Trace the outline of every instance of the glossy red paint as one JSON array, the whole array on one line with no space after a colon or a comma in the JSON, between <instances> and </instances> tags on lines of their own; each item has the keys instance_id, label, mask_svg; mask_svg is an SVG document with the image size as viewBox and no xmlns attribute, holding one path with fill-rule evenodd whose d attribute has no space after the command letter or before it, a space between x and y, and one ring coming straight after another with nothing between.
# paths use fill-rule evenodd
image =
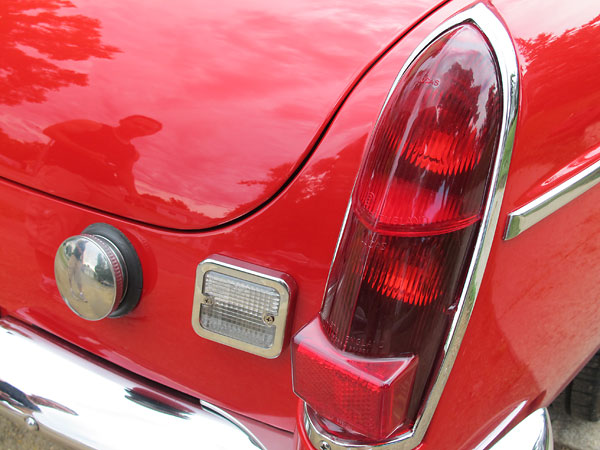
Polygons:
<instances>
[{"instance_id":1,"label":"glossy red paint","mask_svg":"<svg viewBox=\"0 0 600 450\"><path fill-rule=\"evenodd\" d=\"M213 225L249 211L277 191L305 154L341 95L372 57L401 31L400 23L409 24L409 13L392 15L388 7L350 6L357 12L377 19L378 44L360 46L352 65L337 73L338 60L321 75L326 78L338 74L344 79L321 90L321 76L304 85L292 108L283 109L298 116L248 110L253 101L260 103L272 83L255 92L239 76L238 66L229 66L231 97L220 98L235 112L236 101L247 96L246 108L228 118L215 97L206 99L212 107L200 112L201 96L187 85L163 83L174 66L182 69L173 75L182 76L190 63L178 66L177 51L158 68L159 55L166 57L165 45L184 32L175 28L156 35L158 54L139 52L136 65L122 61L117 72L105 67L97 80L86 70L119 61L112 46L123 46L108 39L111 32L129 37L137 45L154 37L142 19L130 30L118 29L124 13L116 3L85 6L87 16L114 24L114 31L102 27L102 38L92 32L94 51L113 52L115 60L66 58L27 46L15 68L42 62L43 87L24 89L16 106L6 96L0 117L4 143L0 154L2 174L23 183L42 183L24 169L35 167L47 139L42 127L75 119L86 119L115 128L121 118L137 113L160 121L162 129L135 142L136 150L155 158L154 144L170 152L165 161L149 163L141 174L161 184L150 204L139 205L138 175L133 176L138 199L121 204L118 183L107 190L82 181L87 196L109 197L92 206L113 211L110 215L0 180L0 303L3 312L47 330L122 367L186 393L290 431L302 426L301 411L291 389L289 347L277 359L267 360L197 337L190 324L195 268L209 254L222 254L289 273L299 285L291 331L296 331L318 314L337 237L366 141L396 73L417 44L442 21L469 3L457 0L442 8L412 31L369 71L342 107L317 149L289 185L261 210L223 228L203 233L176 232L114 216L122 215L167 226L181 227L198 212L188 200L199 197L214 206L243 207L236 213L209 216ZM496 236L475 309L451 375L421 449L473 448L511 412L525 401L517 420L539 406L547 405L600 344L599 274L600 189L593 189L510 242L500 239L507 214L553 187L584 166L598 159L600 112L599 62L588 56L598 53L598 20L594 4L503 0L493 3L513 36L521 69L521 104L509 179ZM60 241L99 220L116 226L128 236L140 254L146 281L140 306L125 318L89 323L74 316L60 299L53 278L53 258ZM174 149L195 147L162 132L182 121L193 129L199 114L213 125L198 126L209 143L223 136L223 150L233 141L250 145L254 153L256 190L249 196L239 184L253 169L248 163L233 159L236 175L229 179L232 199L228 205L224 192L210 193L219 177L205 179L193 173L182 205L166 206L179 187L161 166L190 168ZM187 30L196 30L195 24L174 5L165 18L186 23ZM270 22L281 34L289 28L282 11ZM252 118L244 133L230 133L231 125L244 118ZM296 448L312 448L301 429L296 434ZM277 162L269 158L288 145L294 148ZM6 146L6 139L37 144L27 150L17 144ZM76 86L81 73L90 74L89 87ZM338 29L330 10L319 19ZM168 101L188 101L184 114ZM250 15L247 25L258 33L260 23ZM146 79L142 74L160 69L158 78ZM6 153L6 149L33 153L34 157ZM337 49L347 34L333 34ZM366 30L363 19L346 25ZM313 36L316 49L328 39ZM42 7L64 3L50 0L39 3ZM212 61L223 61L216 46ZM249 45L247 38L237 35L239 45ZM289 167L269 173L287 160ZM312 115L300 115L307 103ZM16 110L21 111L23 120L14 120ZM96 80L105 87L94 93ZM309 73L297 73L298 78L310 78ZM48 114L49 122L38 122Z\"/></svg>"},{"instance_id":2,"label":"glossy red paint","mask_svg":"<svg viewBox=\"0 0 600 450\"><path fill-rule=\"evenodd\" d=\"M0 285L7 286L0 302L9 314L39 326L73 343L137 373L187 393L287 430L294 429L296 397L292 394L289 347L277 359L268 360L203 339L195 334L190 324L196 265L211 254L222 254L285 272L297 280L298 290L292 330L296 331L317 314L338 234L366 139L403 58L397 57L376 67L348 100L320 146L297 177L277 199L258 213L220 230L202 233L180 233L134 223L56 199L7 182L0 183L0 210L10 212L0 218L0 231L11 238L1 250L5 257L0 259ZM79 233L88 225L95 222L107 222L122 230L136 247L141 260L146 280L140 304L132 313L122 319L91 323L74 316L60 298L53 281L53 259L57 247L65 237ZM403 57L407 57L417 43L410 39L403 46ZM245 367L244 378L234 367ZM266 390L270 393L270 402L263 401ZM11 283L15 278L23 281L18 286Z\"/></svg>"},{"instance_id":3,"label":"glossy red paint","mask_svg":"<svg viewBox=\"0 0 600 450\"><path fill-rule=\"evenodd\" d=\"M467 409L475 421L467 420L455 434L461 448L470 448L477 444L477 437L492 429L524 400L526 404L516 421L539 406L548 405L600 344L600 307L596 300L600 295L598 284L600 249L597 236L600 232L600 189L592 189L518 237L509 241L501 241L507 214L546 192L599 158L600 137L599 76L600 62L588 56L599 51L600 17L595 6L585 1L571 6L560 2L544 3L543 10L537 2L502 1L495 4L512 35L519 59L521 82L521 100L512 160L498 229L475 309L456 363L425 442L435 449L446 439L438 432L449 425L443 418ZM524 19L536 14L537 20Z\"/></svg>"},{"instance_id":4,"label":"glossy red paint","mask_svg":"<svg viewBox=\"0 0 600 450\"><path fill-rule=\"evenodd\" d=\"M600 249L597 237L600 232L600 190L594 188L512 241L501 240L507 215L600 159L599 62L589 56L597 53L600 16L591 4L580 3L574 8L558 2L542 7L553 14L543 13L539 2L502 1L493 3L512 35L519 59L521 83L521 102L509 178L494 243L473 315L451 375L421 448L426 449L473 449L514 411L519 411L512 423L516 423L537 408L548 405L600 346L600 307L596 300L600 294L598 285ZM440 16L448 16L461 7L460 3L453 3L421 24L410 36L425 35L440 23ZM298 433L299 448L312 448L303 433ZM533 27L530 18L534 13L537 18Z\"/></svg>"},{"instance_id":5,"label":"glossy red paint","mask_svg":"<svg viewBox=\"0 0 600 450\"><path fill-rule=\"evenodd\" d=\"M189 1L139 3L135 0L115 0L96 2L61 0L36 0L28 2L1 2L2 68L7 75L0 85L0 176L74 202L141 222L177 229L205 229L231 221L258 207L274 195L305 160L339 101L372 59L440 0L421 0L404 4L369 2L329 2L305 0L299 2Z\"/></svg>"}]
</instances>

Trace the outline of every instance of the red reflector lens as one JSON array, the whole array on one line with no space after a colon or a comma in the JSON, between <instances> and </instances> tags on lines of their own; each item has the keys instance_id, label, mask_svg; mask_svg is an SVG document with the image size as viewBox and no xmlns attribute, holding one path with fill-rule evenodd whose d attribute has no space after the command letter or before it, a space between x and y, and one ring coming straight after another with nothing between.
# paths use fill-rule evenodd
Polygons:
<instances>
[{"instance_id":1,"label":"red reflector lens","mask_svg":"<svg viewBox=\"0 0 600 450\"><path fill-rule=\"evenodd\" d=\"M322 329L338 352L303 349L303 338L296 342L294 369L295 390L315 409L316 414L376 441L395 425L387 423L384 430L371 423L364 427L366 418L376 407L370 406L365 410L339 406L354 403L353 389L360 389L360 405L371 405L364 396L373 395L368 389L347 387L350 374L339 361L351 353L372 362L373 366L363 366L357 379L364 380L368 372L394 358L400 358L394 363L401 372L394 372L398 380L407 380L401 371L416 372L411 396L394 403L402 418L395 426L414 419L458 305L478 234L501 124L502 98L495 59L486 39L475 26L463 24L448 31L432 42L409 66L390 95L370 139L353 194L348 216L331 270L321 315ZM322 374L322 379L341 388L330 407L318 400L319 395L331 399L333 394L309 394L311 387L304 382L311 372ZM418 357L419 364L405 364L406 354ZM383 400L373 400L378 406Z\"/></svg>"},{"instance_id":2,"label":"red reflector lens","mask_svg":"<svg viewBox=\"0 0 600 450\"><path fill-rule=\"evenodd\" d=\"M370 359L343 352L331 345L323 333L318 319L315 319L295 336L292 352L294 375L294 389L297 395L303 399L322 416L330 418L334 423L347 429L377 439L384 439L394 432L406 419L408 401L412 388L418 359L412 355L400 358L382 359Z\"/></svg>"}]
</instances>

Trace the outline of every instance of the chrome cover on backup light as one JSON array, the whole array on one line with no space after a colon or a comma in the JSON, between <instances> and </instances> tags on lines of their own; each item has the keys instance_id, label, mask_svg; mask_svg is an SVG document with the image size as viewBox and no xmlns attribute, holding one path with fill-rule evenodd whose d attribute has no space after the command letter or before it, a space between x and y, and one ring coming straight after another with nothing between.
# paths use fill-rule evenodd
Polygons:
<instances>
[{"instance_id":1,"label":"chrome cover on backup light","mask_svg":"<svg viewBox=\"0 0 600 450\"><path fill-rule=\"evenodd\" d=\"M499 142L491 176L491 186L486 198L485 208L473 255L459 302L443 351L442 363L413 427L408 431L387 442L371 445L333 437L323 430L311 416L311 410L305 406L304 424L308 438L316 448L326 448L332 450L369 450L374 449L397 450L411 450L421 443L429 426L451 371L473 310L487 261L494 238L511 158L517 115L519 84L517 60L511 38L502 23L488 7L482 4L478 4L451 17L429 35L410 56L400 71L383 106L382 112L401 78L413 61L438 37L452 28L465 23L470 23L477 27L488 40L497 61L502 90L502 118Z\"/></svg>"},{"instance_id":2,"label":"chrome cover on backup light","mask_svg":"<svg viewBox=\"0 0 600 450\"><path fill-rule=\"evenodd\" d=\"M220 256L208 258L197 266L192 321L193 328L200 336L244 351L268 358L275 358L282 352L291 293L290 285L291 279L283 273Z\"/></svg>"}]
</instances>

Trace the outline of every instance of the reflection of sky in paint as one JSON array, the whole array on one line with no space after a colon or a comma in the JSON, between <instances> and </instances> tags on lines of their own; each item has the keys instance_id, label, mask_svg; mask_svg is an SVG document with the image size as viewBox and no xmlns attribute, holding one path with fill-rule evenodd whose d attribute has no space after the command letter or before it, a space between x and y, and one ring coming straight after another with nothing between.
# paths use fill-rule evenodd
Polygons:
<instances>
[{"instance_id":1,"label":"reflection of sky in paint","mask_svg":"<svg viewBox=\"0 0 600 450\"><path fill-rule=\"evenodd\" d=\"M545 0L541 2L525 2L521 0L504 1L500 7L500 13L504 16L512 32L518 29L518 36L523 39L529 39L534 38L540 34L550 32L557 35L563 34L568 29L588 22L594 16L591 2L575 1L569 2L566 8L564 0ZM537 19L542 12L544 20Z\"/></svg>"},{"instance_id":2,"label":"reflection of sky in paint","mask_svg":"<svg viewBox=\"0 0 600 450\"><path fill-rule=\"evenodd\" d=\"M131 114L141 114L162 122L162 132L131 141L141 156L133 168L137 189L152 186L152 194L167 200L171 197L182 199L193 209L193 201L206 205L202 213L217 218L244 204L255 205L278 188L289 174L344 90L361 69L394 37L427 7L423 1L401 6L392 1L356 2L335 2L324 6L320 0L299 2L209 2L148 2L141 8L134 8L132 1L116 1L111 4L83 4L75 9L65 10L64 14L80 14L98 19L101 24L102 41L121 50L110 59L93 58L83 61L59 61L58 65L89 74L89 87L72 86L48 93L48 101L40 104L23 104L0 111L2 129L14 139L43 142L48 139L40 133L46 126L73 119L87 119L113 126L122 118ZM269 178L269 169L288 164L288 171L277 171L278 178ZM259 181L246 184L240 189L240 181Z\"/></svg>"},{"instance_id":3,"label":"reflection of sky in paint","mask_svg":"<svg viewBox=\"0 0 600 450\"><path fill-rule=\"evenodd\" d=\"M597 106L600 93L600 87L595 81L600 70L600 59L590 56L599 54L600 10L590 2L565 2L554 0L537 4L543 10L534 10L525 2L510 0L499 5L500 12L510 29L519 59L520 78L520 116L512 159L510 181L512 188L507 191L509 204L523 205L542 195L562 182L573 176L598 159L598 144L600 140L600 111Z\"/></svg>"}]
</instances>

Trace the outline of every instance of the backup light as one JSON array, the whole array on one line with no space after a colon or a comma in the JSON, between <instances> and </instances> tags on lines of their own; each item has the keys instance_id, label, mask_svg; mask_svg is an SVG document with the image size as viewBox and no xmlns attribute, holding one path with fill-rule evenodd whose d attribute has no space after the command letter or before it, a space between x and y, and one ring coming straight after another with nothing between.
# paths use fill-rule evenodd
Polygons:
<instances>
[{"instance_id":1,"label":"backup light","mask_svg":"<svg viewBox=\"0 0 600 450\"><path fill-rule=\"evenodd\" d=\"M219 256L203 261L198 267L197 271L192 322L195 332L201 336L220 343L268 358L274 358L280 354L283 344L289 305L291 279L285 274L225 257Z\"/></svg>"}]
</instances>

